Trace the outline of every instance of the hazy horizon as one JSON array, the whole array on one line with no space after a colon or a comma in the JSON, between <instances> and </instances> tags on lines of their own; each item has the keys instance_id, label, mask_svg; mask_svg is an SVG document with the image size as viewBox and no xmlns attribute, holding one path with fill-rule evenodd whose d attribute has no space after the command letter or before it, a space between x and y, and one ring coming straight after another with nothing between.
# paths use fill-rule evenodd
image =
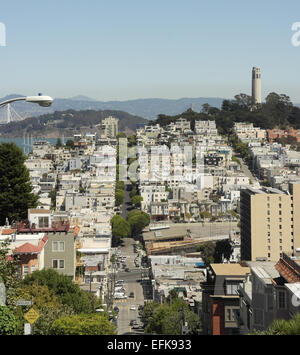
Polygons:
<instances>
[{"instance_id":1,"label":"hazy horizon","mask_svg":"<svg viewBox=\"0 0 300 355\"><path fill-rule=\"evenodd\" d=\"M256 0L242 4L236 0L225 2L218 0L207 2L195 0L171 0L146 2L135 0L124 1L120 0L90 0L88 4L82 0L53 0L49 2L30 0L23 2L13 0L2 4L0 21L6 27L6 46L0 46L1 70L1 80L0 97L15 92L31 95L42 92L56 98L71 98L80 94L101 101L124 101L147 98L175 99L190 97L232 98L239 93L251 94L251 73L254 66L260 67L262 74L262 98L271 92L284 93L295 103L300 102L299 79L300 47L292 46L292 24L300 21L300 1L291 0L288 4L275 0L270 4Z\"/></svg>"}]
</instances>

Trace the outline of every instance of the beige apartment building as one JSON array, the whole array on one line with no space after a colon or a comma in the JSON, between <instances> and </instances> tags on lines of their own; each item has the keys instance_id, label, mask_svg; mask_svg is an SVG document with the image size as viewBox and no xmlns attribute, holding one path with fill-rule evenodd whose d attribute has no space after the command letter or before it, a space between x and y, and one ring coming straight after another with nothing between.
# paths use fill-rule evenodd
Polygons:
<instances>
[{"instance_id":1,"label":"beige apartment building","mask_svg":"<svg viewBox=\"0 0 300 355\"><path fill-rule=\"evenodd\" d=\"M116 118L111 116L108 117L101 121L101 123L104 134L107 138L116 138L118 134L118 121L120 121Z\"/></svg>"},{"instance_id":2,"label":"beige apartment building","mask_svg":"<svg viewBox=\"0 0 300 355\"><path fill-rule=\"evenodd\" d=\"M282 257L283 252L288 253L295 253L296 249L300 248L300 184L291 183L289 186L289 191L283 191L276 189L267 187L263 187L259 189L248 188L241 191L241 259L247 261L256 261L260 260L277 261Z\"/></svg>"}]
</instances>

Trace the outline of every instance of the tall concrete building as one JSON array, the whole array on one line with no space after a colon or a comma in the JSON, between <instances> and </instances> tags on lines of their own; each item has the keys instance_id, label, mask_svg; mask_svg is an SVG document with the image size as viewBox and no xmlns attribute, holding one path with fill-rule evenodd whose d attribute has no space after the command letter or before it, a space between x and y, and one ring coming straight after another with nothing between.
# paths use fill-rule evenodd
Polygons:
<instances>
[{"instance_id":1,"label":"tall concrete building","mask_svg":"<svg viewBox=\"0 0 300 355\"><path fill-rule=\"evenodd\" d=\"M254 67L253 66L252 73L252 98L253 104L260 104L262 103L262 99L261 80L261 72L260 68Z\"/></svg>"},{"instance_id":2,"label":"tall concrete building","mask_svg":"<svg viewBox=\"0 0 300 355\"><path fill-rule=\"evenodd\" d=\"M109 116L102 121L102 129L104 133L107 138L116 138L116 137L118 134L118 121L120 121L116 118L111 116Z\"/></svg>"},{"instance_id":3,"label":"tall concrete building","mask_svg":"<svg viewBox=\"0 0 300 355\"><path fill-rule=\"evenodd\" d=\"M255 261L259 260L274 261L278 261L283 253L295 253L300 246L300 184L291 183L289 186L289 191L286 192L272 188L263 187L259 189L248 188L241 191L240 203L241 215L241 259L247 261Z\"/></svg>"}]
</instances>

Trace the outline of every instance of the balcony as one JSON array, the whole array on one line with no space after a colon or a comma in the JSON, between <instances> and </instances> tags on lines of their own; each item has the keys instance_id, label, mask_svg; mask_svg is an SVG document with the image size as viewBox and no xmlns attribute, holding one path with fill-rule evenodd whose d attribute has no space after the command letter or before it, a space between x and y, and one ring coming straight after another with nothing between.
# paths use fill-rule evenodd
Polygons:
<instances>
[{"instance_id":1,"label":"balcony","mask_svg":"<svg viewBox=\"0 0 300 355\"><path fill-rule=\"evenodd\" d=\"M31 223L27 220L28 221L23 221L18 223L17 226L17 233L29 233L50 232L68 232L70 227L70 223L68 222L52 222L51 225L36 226L34 223L30 224Z\"/></svg>"}]
</instances>

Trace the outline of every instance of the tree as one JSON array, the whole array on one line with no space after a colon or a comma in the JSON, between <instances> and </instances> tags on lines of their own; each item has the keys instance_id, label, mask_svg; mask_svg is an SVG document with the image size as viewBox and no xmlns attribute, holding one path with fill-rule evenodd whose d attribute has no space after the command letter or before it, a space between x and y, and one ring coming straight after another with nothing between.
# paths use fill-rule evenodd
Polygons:
<instances>
[{"instance_id":1,"label":"tree","mask_svg":"<svg viewBox=\"0 0 300 355\"><path fill-rule=\"evenodd\" d=\"M52 290L62 304L71 307L76 314L83 313L91 313L93 309L93 301L90 297L88 293L80 289L80 287L71 280L67 275L59 274L56 270L52 269L45 269L36 271L26 277L23 281L25 285L31 285L35 283L39 285L45 285Z\"/></svg>"},{"instance_id":2,"label":"tree","mask_svg":"<svg viewBox=\"0 0 300 355\"><path fill-rule=\"evenodd\" d=\"M131 231L132 235L136 235L140 234L145 227L150 224L150 218L148 214L139 210L132 210L128 215L127 220L131 228Z\"/></svg>"},{"instance_id":3,"label":"tree","mask_svg":"<svg viewBox=\"0 0 300 355\"><path fill-rule=\"evenodd\" d=\"M181 298L179 298L177 292L173 289L169 294L168 299L173 301L169 303L160 304L153 302L147 303L144 307L142 315L142 319L148 321L145 331L151 334L157 334L180 335L182 331L182 317L184 314L184 319L188 324L188 329L191 334L196 334L199 327L199 323L200 319L194 312L190 311L188 306L186 302Z\"/></svg>"},{"instance_id":4,"label":"tree","mask_svg":"<svg viewBox=\"0 0 300 355\"><path fill-rule=\"evenodd\" d=\"M166 304L160 304L154 308L154 311L152 315L153 316L148 319L148 323L146 329L146 333L155 334L163 334L163 328L164 320L169 313L170 311L170 307Z\"/></svg>"},{"instance_id":5,"label":"tree","mask_svg":"<svg viewBox=\"0 0 300 355\"><path fill-rule=\"evenodd\" d=\"M75 148L74 147L74 141L72 139L68 139L66 143L66 147L70 148L71 149Z\"/></svg>"},{"instance_id":6,"label":"tree","mask_svg":"<svg viewBox=\"0 0 300 355\"><path fill-rule=\"evenodd\" d=\"M2 281L4 283L6 290L6 296L7 300L6 301L8 305L10 305L17 289L19 287L20 281L18 277L17 271L18 259L9 255L10 251L9 247L10 243L8 239L0 243L0 282Z\"/></svg>"},{"instance_id":7,"label":"tree","mask_svg":"<svg viewBox=\"0 0 300 355\"><path fill-rule=\"evenodd\" d=\"M50 331L51 335L116 335L116 327L110 322L106 316L99 314L86 315L80 314L82 315L73 315L56 319L52 324Z\"/></svg>"},{"instance_id":8,"label":"tree","mask_svg":"<svg viewBox=\"0 0 300 355\"><path fill-rule=\"evenodd\" d=\"M199 317L193 312L189 310L185 307L183 307L183 311L180 309L175 310L171 310L170 312L165 318L163 322L162 328L163 334L170 335L181 335L182 333L182 312L184 316L184 320L188 325L188 330L189 334L196 334L199 326Z\"/></svg>"},{"instance_id":9,"label":"tree","mask_svg":"<svg viewBox=\"0 0 300 355\"><path fill-rule=\"evenodd\" d=\"M142 201L143 201L143 197L138 195L136 195L132 197L131 200L132 204L138 207L139 207Z\"/></svg>"},{"instance_id":10,"label":"tree","mask_svg":"<svg viewBox=\"0 0 300 355\"><path fill-rule=\"evenodd\" d=\"M123 132L119 132L117 135L117 139L122 138L127 138L127 135Z\"/></svg>"},{"instance_id":11,"label":"tree","mask_svg":"<svg viewBox=\"0 0 300 355\"><path fill-rule=\"evenodd\" d=\"M54 321L60 318L69 316L74 315L74 313L73 309L68 306L62 305L60 307L54 308L50 307L42 308L39 310L40 316L36 322L35 323L32 332L33 335L51 335L51 327Z\"/></svg>"},{"instance_id":12,"label":"tree","mask_svg":"<svg viewBox=\"0 0 300 355\"><path fill-rule=\"evenodd\" d=\"M116 215L111 219L112 231L112 243L114 246L118 245L121 241L122 238L127 237L130 235L131 231L129 223L121 216L120 215Z\"/></svg>"},{"instance_id":13,"label":"tree","mask_svg":"<svg viewBox=\"0 0 300 355\"><path fill-rule=\"evenodd\" d=\"M115 193L115 202L116 206L119 206L123 204L125 195L124 191L122 190L117 189Z\"/></svg>"},{"instance_id":14,"label":"tree","mask_svg":"<svg viewBox=\"0 0 300 355\"><path fill-rule=\"evenodd\" d=\"M57 139L56 148L61 148L63 146L62 142L60 138Z\"/></svg>"},{"instance_id":15,"label":"tree","mask_svg":"<svg viewBox=\"0 0 300 355\"><path fill-rule=\"evenodd\" d=\"M51 290L45 285L40 285L36 282L29 285L23 285L17 290L14 299L15 303L20 299L24 299L29 301L34 300L34 308L39 312L40 316L35 324L33 330L33 334L42 335L47 335L52 322L56 318L63 315L68 314L65 310L69 309L72 315L73 311L70 307L62 305L59 299L55 294L53 290ZM22 335L24 331L24 322L25 324L24 314L32 307L30 306L22 307L16 307L14 311L15 316L18 320L18 324L16 332L18 335Z\"/></svg>"},{"instance_id":16,"label":"tree","mask_svg":"<svg viewBox=\"0 0 300 355\"><path fill-rule=\"evenodd\" d=\"M10 221L27 219L28 209L31 208L35 208L37 205L38 197L32 193L32 187L29 172L24 163L26 159L21 149L17 147L14 143L2 143L0 146L0 218L0 224L4 225L7 217Z\"/></svg>"},{"instance_id":17,"label":"tree","mask_svg":"<svg viewBox=\"0 0 300 355\"><path fill-rule=\"evenodd\" d=\"M214 262L217 263L222 263L223 261L223 259L230 260L231 255L233 251L233 248L229 241L230 240L221 240L216 242L214 256Z\"/></svg>"},{"instance_id":18,"label":"tree","mask_svg":"<svg viewBox=\"0 0 300 355\"><path fill-rule=\"evenodd\" d=\"M215 248L215 243L213 242L206 242L198 246L197 251L201 252L201 256L206 265L214 262Z\"/></svg>"},{"instance_id":19,"label":"tree","mask_svg":"<svg viewBox=\"0 0 300 355\"><path fill-rule=\"evenodd\" d=\"M298 312L292 319L288 320L278 319L274 321L266 331L254 331L253 335L300 335L300 315Z\"/></svg>"},{"instance_id":20,"label":"tree","mask_svg":"<svg viewBox=\"0 0 300 355\"><path fill-rule=\"evenodd\" d=\"M13 313L8 307L4 306L0 306L0 335L14 335L17 324L16 318L15 317Z\"/></svg>"}]
</instances>

